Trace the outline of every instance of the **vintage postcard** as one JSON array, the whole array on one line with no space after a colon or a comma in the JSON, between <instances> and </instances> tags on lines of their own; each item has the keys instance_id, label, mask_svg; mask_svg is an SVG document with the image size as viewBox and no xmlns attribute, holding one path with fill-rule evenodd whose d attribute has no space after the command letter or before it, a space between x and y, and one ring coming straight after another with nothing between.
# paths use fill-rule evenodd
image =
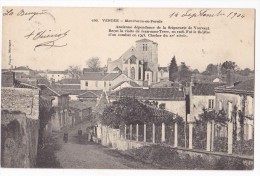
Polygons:
<instances>
[{"instance_id":1,"label":"vintage postcard","mask_svg":"<svg viewBox=\"0 0 260 176\"><path fill-rule=\"evenodd\" d=\"M253 170L254 166L255 72L255 9L240 8L124 8L50 7L19 7L3 7L2 14L1 128L1 167L10 168L129 169L205 170Z\"/></svg>"}]
</instances>

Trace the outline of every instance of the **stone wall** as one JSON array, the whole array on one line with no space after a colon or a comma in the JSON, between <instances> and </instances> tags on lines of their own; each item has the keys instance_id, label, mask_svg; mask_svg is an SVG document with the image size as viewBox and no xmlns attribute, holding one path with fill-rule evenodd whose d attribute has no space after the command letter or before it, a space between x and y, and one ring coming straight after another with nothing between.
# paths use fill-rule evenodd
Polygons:
<instances>
[{"instance_id":1,"label":"stone wall","mask_svg":"<svg viewBox=\"0 0 260 176\"><path fill-rule=\"evenodd\" d=\"M1 92L1 109L3 110L16 111L24 112L28 118L37 119L38 119L39 115L39 90L35 89L18 88L6 87L2 87Z\"/></svg>"},{"instance_id":2,"label":"stone wall","mask_svg":"<svg viewBox=\"0 0 260 176\"><path fill-rule=\"evenodd\" d=\"M2 167L21 168L26 168L33 167L35 164L37 153L38 142L39 124L39 90L35 89L18 88L6 87L2 87L1 98L1 159Z\"/></svg>"},{"instance_id":3,"label":"stone wall","mask_svg":"<svg viewBox=\"0 0 260 176\"><path fill-rule=\"evenodd\" d=\"M36 119L27 118L24 113L16 112L2 111L1 116L1 162L2 167L11 168L29 168L34 166L36 161L37 151L38 139L39 121Z\"/></svg>"}]
</instances>

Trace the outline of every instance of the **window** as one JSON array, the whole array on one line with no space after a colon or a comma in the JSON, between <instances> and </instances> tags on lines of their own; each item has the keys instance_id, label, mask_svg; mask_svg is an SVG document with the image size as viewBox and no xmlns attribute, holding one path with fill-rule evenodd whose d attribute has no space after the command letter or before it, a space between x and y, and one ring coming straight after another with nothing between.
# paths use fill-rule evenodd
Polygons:
<instances>
[{"instance_id":1,"label":"window","mask_svg":"<svg viewBox=\"0 0 260 176\"><path fill-rule=\"evenodd\" d=\"M147 44L143 44L143 51L147 51Z\"/></svg>"},{"instance_id":2,"label":"window","mask_svg":"<svg viewBox=\"0 0 260 176\"><path fill-rule=\"evenodd\" d=\"M133 66L131 69L131 79L135 79L135 68Z\"/></svg>"},{"instance_id":3,"label":"window","mask_svg":"<svg viewBox=\"0 0 260 176\"><path fill-rule=\"evenodd\" d=\"M98 81L96 81L95 84L96 87L98 87Z\"/></svg>"},{"instance_id":4,"label":"window","mask_svg":"<svg viewBox=\"0 0 260 176\"><path fill-rule=\"evenodd\" d=\"M214 107L214 100L213 99L209 99L208 103L208 107L209 109L213 109Z\"/></svg>"},{"instance_id":5,"label":"window","mask_svg":"<svg viewBox=\"0 0 260 176\"><path fill-rule=\"evenodd\" d=\"M85 84L86 87L88 87L88 81L86 81Z\"/></svg>"},{"instance_id":6,"label":"window","mask_svg":"<svg viewBox=\"0 0 260 176\"><path fill-rule=\"evenodd\" d=\"M219 110L222 110L223 106L222 108L222 102L223 101L219 100Z\"/></svg>"},{"instance_id":7,"label":"window","mask_svg":"<svg viewBox=\"0 0 260 176\"><path fill-rule=\"evenodd\" d=\"M106 87L106 82L104 80L104 87Z\"/></svg>"},{"instance_id":8,"label":"window","mask_svg":"<svg viewBox=\"0 0 260 176\"><path fill-rule=\"evenodd\" d=\"M149 73L147 73L147 80L149 80Z\"/></svg>"}]
</instances>

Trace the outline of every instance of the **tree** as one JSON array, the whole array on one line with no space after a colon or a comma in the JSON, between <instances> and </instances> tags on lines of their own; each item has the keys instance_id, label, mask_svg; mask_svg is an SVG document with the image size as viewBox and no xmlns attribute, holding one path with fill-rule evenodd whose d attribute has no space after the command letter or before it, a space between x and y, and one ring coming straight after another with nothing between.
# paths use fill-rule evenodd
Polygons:
<instances>
[{"instance_id":1,"label":"tree","mask_svg":"<svg viewBox=\"0 0 260 176\"><path fill-rule=\"evenodd\" d=\"M177 76L178 68L176 61L175 56L174 56L171 61L169 68L169 80L171 81L175 81Z\"/></svg>"},{"instance_id":2,"label":"tree","mask_svg":"<svg viewBox=\"0 0 260 176\"><path fill-rule=\"evenodd\" d=\"M70 65L66 70L71 76L73 79L78 79L79 78L81 74L81 70L80 66Z\"/></svg>"},{"instance_id":3,"label":"tree","mask_svg":"<svg viewBox=\"0 0 260 176\"><path fill-rule=\"evenodd\" d=\"M228 70L230 70L237 71L238 67L235 62L229 61L225 61L221 66L221 70L222 74L226 74Z\"/></svg>"},{"instance_id":4,"label":"tree","mask_svg":"<svg viewBox=\"0 0 260 176\"><path fill-rule=\"evenodd\" d=\"M196 69L192 71L192 74L200 74L200 73L198 69Z\"/></svg>"},{"instance_id":5,"label":"tree","mask_svg":"<svg viewBox=\"0 0 260 176\"><path fill-rule=\"evenodd\" d=\"M101 69L101 65L100 58L98 57L93 57L89 58L86 62L87 66L93 70L94 71L100 71Z\"/></svg>"},{"instance_id":6,"label":"tree","mask_svg":"<svg viewBox=\"0 0 260 176\"><path fill-rule=\"evenodd\" d=\"M206 70L209 74L210 75L216 75L218 72L218 66L213 64L209 64L206 69Z\"/></svg>"},{"instance_id":7,"label":"tree","mask_svg":"<svg viewBox=\"0 0 260 176\"><path fill-rule=\"evenodd\" d=\"M186 62L182 62L180 68L178 72L178 77L180 82L184 84L191 81L191 77L192 73L190 69L185 63Z\"/></svg>"},{"instance_id":8,"label":"tree","mask_svg":"<svg viewBox=\"0 0 260 176\"><path fill-rule=\"evenodd\" d=\"M239 73L240 75L245 76L249 76L249 75L252 71L248 68L246 68L239 71Z\"/></svg>"}]
</instances>

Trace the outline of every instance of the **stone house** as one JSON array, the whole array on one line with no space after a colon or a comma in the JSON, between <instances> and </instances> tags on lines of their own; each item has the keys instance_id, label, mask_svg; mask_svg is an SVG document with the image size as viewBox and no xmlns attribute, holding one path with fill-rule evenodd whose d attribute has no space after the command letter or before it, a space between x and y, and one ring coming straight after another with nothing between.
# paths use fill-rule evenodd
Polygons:
<instances>
[{"instance_id":1,"label":"stone house","mask_svg":"<svg viewBox=\"0 0 260 176\"><path fill-rule=\"evenodd\" d=\"M224 84L216 83L194 83L196 84L191 84L189 88L189 103L188 105L190 109L190 119L188 120L194 121L195 119L199 119L199 115L203 113L203 109L206 109L210 111L215 109L216 101L215 92L215 88Z\"/></svg>"},{"instance_id":2,"label":"stone house","mask_svg":"<svg viewBox=\"0 0 260 176\"><path fill-rule=\"evenodd\" d=\"M126 87L140 87L140 85L133 81L129 80L130 81L123 81L117 84L111 88L111 91L116 91Z\"/></svg>"},{"instance_id":3,"label":"stone house","mask_svg":"<svg viewBox=\"0 0 260 176\"><path fill-rule=\"evenodd\" d=\"M54 81L55 82L59 81L63 79L67 79L70 78L69 74L65 71L48 71L46 75L47 75L47 79L50 81Z\"/></svg>"},{"instance_id":4,"label":"stone house","mask_svg":"<svg viewBox=\"0 0 260 176\"><path fill-rule=\"evenodd\" d=\"M25 75L30 76L28 75L33 76L35 75L35 71L31 69L27 66L21 66L19 67L15 67L12 71L16 73L17 76L22 73Z\"/></svg>"},{"instance_id":5,"label":"stone house","mask_svg":"<svg viewBox=\"0 0 260 176\"><path fill-rule=\"evenodd\" d=\"M158 67L158 81L156 82L160 82L162 80L169 80L169 67Z\"/></svg>"},{"instance_id":6,"label":"stone house","mask_svg":"<svg viewBox=\"0 0 260 176\"><path fill-rule=\"evenodd\" d=\"M140 100L145 101L153 102L153 103L157 104L157 107L164 106L165 109L172 113L177 114L183 118L187 117L186 116L186 107L185 94L183 90L184 89L174 87L168 88L148 88L143 87L139 88L129 88L127 87L112 93L108 95L110 101L114 101L120 98L121 97L133 97Z\"/></svg>"},{"instance_id":7,"label":"stone house","mask_svg":"<svg viewBox=\"0 0 260 176\"><path fill-rule=\"evenodd\" d=\"M95 107L98 102L100 99L103 92L102 90L85 90L84 93L81 94L77 96L79 101L80 101L86 104L90 107Z\"/></svg>"},{"instance_id":8,"label":"stone house","mask_svg":"<svg viewBox=\"0 0 260 176\"><path fill-rule=\"evenodd\" d=\"M52 102L52 106L54 107L55 113L51 119L52 129L52 131L58 131L62 128L71 124L71 119L70 119L68 114L69 104L69 93L63 91L48 87L45 85L41 85L39 86L41 90L40 93L42 95L50 96L50 97L54 98Z\"/></svg>"},{"instance_id":9,"label":"stone house","mask_svg":"<svg viewBox=\"0 0 260 176\"><path fill-rule=\"evenodd\" d=\"M69 104L69 115L70 115L72 119L71 124L72 126L82 121L87 119L91 116L92 108L87 106L87 105L79 101L70 101Z\"/></svg>"},{"instance_id":10,"label":"stone house","mask_svg":"<svg viewBox=\"0 0 260 176\"><path fill-rule=\"evenodd\" d=\"M124 81L130 80L125 74L119 73L108 73L94 72L92 73L88 73L81 76L80 81L80 89L83 90L102 90L109 91L112 87L121 82Z\"/></svg>"},{"instance_id":11,"label":"stone house","mask_svg":"<svg viewBox=\"0 0 260 176\"><path fill-rule=\"evenodd\" d=\"M244 139L248 140L253 139L254 129L254 79L249 80L238 83L235 84L222 86L215 88L216 96L216 108L215 106L216 111L219 111L223 109L228 115L230 119L235 111L236 117L232 119L233 124L230 125L237 125L237 133L239 133L241 128L239 121L239 112L243 113L245 118L244 123ZM239 134L238 136L238 141L239 139Z\"/></svg>"}]
</instances>

